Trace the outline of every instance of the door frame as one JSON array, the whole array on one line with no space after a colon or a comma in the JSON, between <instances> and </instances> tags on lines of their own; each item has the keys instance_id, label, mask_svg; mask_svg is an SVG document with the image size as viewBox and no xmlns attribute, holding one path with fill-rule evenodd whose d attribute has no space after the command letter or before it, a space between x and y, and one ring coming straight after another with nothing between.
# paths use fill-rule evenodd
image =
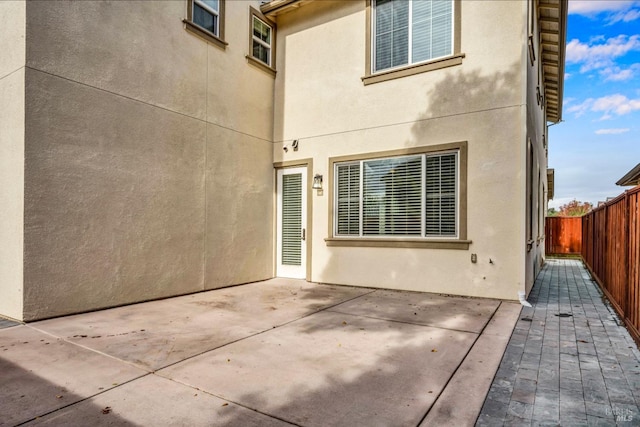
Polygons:
<instances>
[{"instance_id":1,"label":"door frame","mask_svg":"<svg viewBox=\"0 0 640 427\"><path fill-rule=\"evenodd\" d=\"M278 243L277 216L278 194L277 190L278 186L278 170L292 168L306 168L307 182L303 184L303 191L306 191L307 200L306 209L307 213L306 218L306 261L306 269L305 280L311 281L312 240L313 232L312 226L313 222L312 197L313 193L311 188L313 181L313 160L310 158L304 159L281 162L274 162L274 166L273 219L273 233L274 237L273 244L273 275L277 278L277 251Z\"/></svg>"}]
</instances>

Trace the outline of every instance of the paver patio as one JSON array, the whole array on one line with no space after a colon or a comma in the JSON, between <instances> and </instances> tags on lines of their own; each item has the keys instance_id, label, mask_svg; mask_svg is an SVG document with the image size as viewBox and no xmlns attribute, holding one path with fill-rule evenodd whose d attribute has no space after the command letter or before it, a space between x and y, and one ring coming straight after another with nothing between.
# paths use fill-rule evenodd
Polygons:
<instances>
[{"instance_id":1,"label":"paver patio","mask_svg":"<svg viewBox=\"0 0 640 427\"><path fill-rule=\"evenodd\" d=\"M541 425L581 426L640 426L640 353L636 345L580 261L565 259L548 259L536 282L529 299L534 307L523 309L476 425L481 426L512 425L518 426Z\"/></svg>"}]
</instances>

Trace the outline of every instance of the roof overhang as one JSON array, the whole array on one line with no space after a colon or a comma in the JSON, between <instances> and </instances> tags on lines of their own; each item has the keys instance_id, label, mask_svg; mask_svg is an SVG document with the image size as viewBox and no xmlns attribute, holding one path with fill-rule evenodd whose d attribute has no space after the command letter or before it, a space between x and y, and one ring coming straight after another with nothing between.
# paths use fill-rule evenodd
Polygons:
<instances>
[{"instance_id":1,"label":"roof overhang","mask_svg":"<svg viewBox=\"0 0 640 427\"><path fill-rule=\"evenodd\" d=\"M546 107L547 120L556 123L561 121L562 116L563 93L565 62L567 17L568 11L568 0L538 0L538 19L540 31L540 59L542 63L544 90L544 96Z\"/></svg>"},{"instance_id":2,"label":"roof overhang","mask_svg":"<svg viewBox=\"0 0 640 427\"><path fill-rule=\"evenodd\" d=\"M568 9L568 0L537 0L537 10L540 32L540 59L542 63L542 69L544 89L544 97L546 106L547 120L556 123L562 120L562 111L566 42L566 32ZM314 0L272 0L262 4L260 8L264 15L272 18L280 14L288 12Z\"/></svg>"},{"instance_id":3,"label":"roof overhang","mask_svg":"<svg viewBox=\"0 0 640 427\"><path fill-rule=\"evenodd\" d=\"M273 1L264 2L260 7L262 13L266 16L272 18L280 14L285 13L298 8L304 4L314 0L271 0Z\"/></svg>"},{"instance_id":4,"label":"roof overhang","mask_svg":"<svg viewBox=\"0 0 640 427\"><path fill-rule=\"evenodd\" d=\"M616 185L623 186L633 186L640 185L640 163L630 171L618 181L617 180Z\"/></svg>"}]
</instances>

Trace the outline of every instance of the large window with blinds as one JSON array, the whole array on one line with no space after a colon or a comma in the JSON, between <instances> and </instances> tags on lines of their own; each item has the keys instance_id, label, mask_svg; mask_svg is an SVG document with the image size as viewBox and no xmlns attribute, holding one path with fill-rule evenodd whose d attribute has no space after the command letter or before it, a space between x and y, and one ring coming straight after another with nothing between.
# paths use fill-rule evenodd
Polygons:
<instances>
[{"instance_id":1,"label":"large window with blinds","mask_svg":"<svg viewBox=\"0 0 640 427\"><path fill-rule=\"evenodd\" d=\"M362 237L453 238L459 237L459 150L444 152L430 153L334 163L334 237Z\"/></svg>"},{"instance_id":2,"label":"large window with blinds","mask_svg":"<svg viewBox=\"0 0 640 427\"><path fill-rule=\"evenodd\" d=\"M372 72L376 72L424 62L452 55L454 48L454 0L373 0L373 14L372 25L373 51Z\"/></svg>"}]
</instances>

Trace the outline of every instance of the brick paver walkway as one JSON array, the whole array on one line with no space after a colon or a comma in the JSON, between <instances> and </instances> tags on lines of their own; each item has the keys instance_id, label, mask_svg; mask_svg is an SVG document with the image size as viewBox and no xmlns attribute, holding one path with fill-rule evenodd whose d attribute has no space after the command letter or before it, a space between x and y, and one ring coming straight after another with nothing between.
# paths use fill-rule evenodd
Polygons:
<instances>
[{"instance_id":1,"label":"brick paver walkway","mask_svg":"<svg viewBox=\"0 0 640 427\"><path fill-rule=\"evenodd\" d=\"M524 307L476 424L478 426L514 425L587 426L640 426L640 351L609 305L581 262L577 260L549 259L537 280L529 298L532 308Z\"/></svg>"}]
</instances>

